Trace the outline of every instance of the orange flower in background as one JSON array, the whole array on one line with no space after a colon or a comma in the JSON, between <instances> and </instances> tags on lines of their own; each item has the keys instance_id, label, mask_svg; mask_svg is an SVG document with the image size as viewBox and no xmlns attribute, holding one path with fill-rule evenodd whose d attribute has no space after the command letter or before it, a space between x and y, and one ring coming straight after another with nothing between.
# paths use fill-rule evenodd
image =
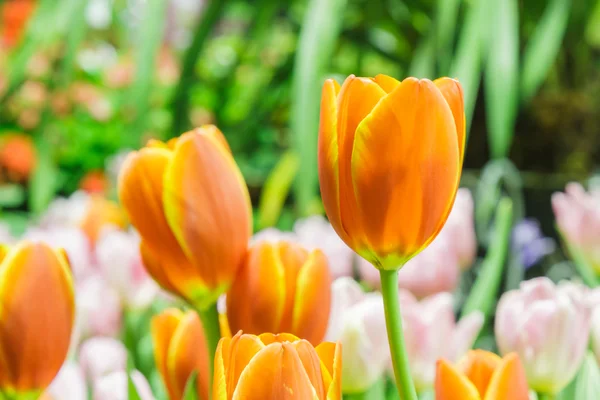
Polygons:
<instances>
[{"instance_id":1,"label":"orange flower in background","mask_svg":"<svg viewBox=\"0 0 600 400\"><path fill-rule=\"evenodd\" d=\"M22 242L11 250L0 252L0 354L0 392L8 396L40 394L53 380L65 360L69 348L75 312L73 280L68 262L63 252L54 250L45 244L41 243Z\"/></svg>"},{"instance_id":2,"label":"orange flower in background","mask_svg":"<svg viewBox=\"0 0 600 400\"><path fill-rule=\"evenodd\" d=\"M479 350L471 350L456 368L444 359L438 361L435 385L436 400L529 400L529 390L524 370L520 360L516 354L512 353L502 358L490 352Z\"/></svg>"},{"instance_id":3,"label":"orange flower in background","mask_svg":"<svg viewBox=\"0 0 600 400\"><path fill-rule=\"evenodd\" d=\"M378 268L392 270L398 268L428 245L440 231L450 212L458 187L464 150L465 130L462 89L458 81L446 77L433 81L408 78L401 82L384 75L379 75L374 78L360 78L352 75L340 86L331 78L325 82L322 93L319 141L319 177L324 208L331 223L342 239L354 250Z\"/></svg>"},{"instance_id":4,"label":"orange flower in background","mask_svg":"<svg viewBox=\"0 0 600 400\"><path fill-rule=\"evenodd\" d=\"M238 332L234 337L220 339L215 358L215 370L212 400L289 400L296 399L341 400L341 345L333 343L323 343L315 348L307 340L301 340L290 334L276 334L266 333L256 336Z\"/></svg>"},{"instance_id":5,"label":"orange flower in background","mask_svg":"<svg viewBox=\"0 0 600 400\"><path fill-rule=\"evenodd\" d=\"M227 295L227 317L232 333L241 330L253 334L264 332L289 332L316 345L324 338L329 318L331 298L331 277L325 255L318 249L310 252L298 244L282 241L275 243L263 242L255 243L249 250L242 267L231 289Z\"/></svg>"},{"instance_id":6,"label":"orange flower in background","mask_svg":"<svg viewBox=\"0 0 600 400\"><path fill-rule=\"evenodd\" d=\"M86 233L92 243L95 243L99 237L102 230L106 227L111 225L120 228L125 228L128 223L127 217L123 209L116 203L105 198L104 196L96 194L91 197L89 201L89 205L80 223L81 230Z\"/></svg>"},{"instance_id":7,"label":"orange flower in background","mask_svg":"<svg viewBox=\"0 0 600 400\"><path fill-rule=\"evenodd\" d=\"M110 186L110 183L103 171L90 171L84 175L79 184L79 187L86 192L92 194L106 194Z\"/></svg>"},{"instance_id":8,"label":"orange flower in background","mask_svg":"<svg viewBox=\"0 0 600 400\"><path fill-rule=\"evenodd\" d=\"M20 181L27 180L35 168L37 160L35 146L30 136L16 133L18 134L8 134L0 140L0 165L6 172L9 178L14 181Z\"/></svg>"},{"instance_id":9,"label":"orange flower in background","mask_svg":"<svg viewBox=\"0 0 600 400\"><path fill-rule=\"evenodd\" d=\"M183 398L187 382L194 371L198 372L197 379L197 394L199 400L208 400L209 386L209 357L203 327L197 313L193 311L183 312L177 309L167 309L152 319L151 329L154 345L154 351L156 364L165 384L171 400L179 400Z\"/></svg>"},{"instance_id":10,"label":"orange flower in background","mask_svg":"<svg viewBox=\"0 0 600 400\"><path fill-rule=\"evenodd\" d=\"M1 16L2 38L4 43L9 46L15 45L19 40L31 15L35 9L36 3L34 0L7 0L1 6Z\"/></svg>"},{"instance_id":11,"label":"orange flower in background","mask_svg":"<svg viewBox=\"0 0 600 400\"><path fill-rule=\"evenodd\" d=\"M252 230L252 212L248 190L222 133L215 126L203 126L165 144L152 140L147 147L132 153L124 163L119 180L119 196L132 222L142 237L141 249L145 266L154 279L166 289L184 298L200 310L215 303L219 295L227 291L241 266Z\"/></svg>"}]
</instances>

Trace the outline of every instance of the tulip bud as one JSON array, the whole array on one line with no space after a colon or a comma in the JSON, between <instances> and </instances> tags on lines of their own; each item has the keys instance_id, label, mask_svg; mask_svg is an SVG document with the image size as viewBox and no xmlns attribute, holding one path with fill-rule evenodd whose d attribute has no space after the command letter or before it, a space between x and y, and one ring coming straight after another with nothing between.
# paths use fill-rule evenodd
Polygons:
<instances>
[{"instance_id":1,"label":"tulip bud","mask_svg":"<svg viewBox=\"0 0 600 400\"><path fill-rule=\"evenodd\" d=\"M236 165L225 139L220 131L214 126L205 126L185 134L168 144L152 142L144 149L131 153L122 168L119 181L119 196L132 222L142 237L141 252L147 270L160 285L190 302L196 308L203 309L214 304L220 295L228 290L238 271L246 251L252 227L250 198L242 176Z\"/></svg>"},{"instance_id":2,"label":"tulip bud","mask_svg":"<svg viewBox=\"0 0 600 400\"><path fill-rule=\"evenodd\" d=\"M254 334L265 332L289 332L314 344L320 343L326 332L331 300L331 281L326 258L320 250L309 251L294 243L281 241L277 243L260 242L250 247L237 278L227 296L227 316L232 333L241 330Z\"/></svg>"},{"instance_id":3,"label":"tulip bud","mask_svg":"<svg viewBox=\"0 0 600 400\"><path fill-rule=\"evenodd\" d=\"M521 283L520 289L507 292L501 297L497 308L495 330L498 346L502 354L513 352L518 353L525 367L529 384L536 391L552 395L557 393L569 384L582 364L588 344L590 325L590 314L583 291L574 291L572 286L555 286L547 277L540 277Z\"/></svg>"},{"instance_id":4,"label":"tulip bud","mask_svg":"<svg viewBox=\"0 0 600 400\"><path fill-rule=\"evenodd\" d=\"M338 234L347 245L379 269L395 270L426 247L439 233L449 214L458 188L464 148L465 130L462 89L457 81L447 78L432 81L408 78L400 82L383 74L373 78L348 77L341 88L331 79L325 82L322 93L319 141L319 175L323 204L329 220Z\"/></svg>"},{"instance_id":5,"label":"tulip bud","mask_svg":"<svg viewBox=\"0 0 600 400\"><path fill-rule=\"evenodd\" d=\"M95 337L85 341L80 347L79 360L81 367L89 381L94 382L104 376L113 372L125 370L127 361L127 350L123 344L118 340L108 337Z\"/></svg>"},{"instance_id":6,"label":"tulip bud","mask_svg":"<svg viewBox=\"0 0 600 400\"><path fill-rule=\"evenodd\" d=\"M52 382L62 365L68 353L75 314L74 294L72 278L68 263L63 253L54 250L45 244L24 241L8 252L0 252L0 357L2 364L0 375L0 392L15 395L28 395L39 394Z\"/></svg>"},{"instance_id":7,"label":"tulip bud","mask_svg":"<svg viewBox=\"0 0 600 400\"><path fill-rule=\"evenodd\" d=\"M128 400L128 381L129 377L125 371L116 371L99 379L94 383L93 396L93 400ZM155 400L149 384L143 374L136 370L131 372L130 377L136 390L138 395L141 400Z\"/></svg>"},{"instance_id":8,"label":"tulip bud","mask_svg":"<svg viewBox=\"0 0 600 400\"><path fill-rule=\"evenodd\" d=\"M271 400L292 398L299 399L330 400L341 400L341 372L342 364L341 345L325 342L314 348L308 341L299 339L291 334L275 334L265 333L257 336L239 333L231 338L224 338L219 342L215 358L215 368L212 399L227 400L237 399L252 400Z\"/></svg>"},{"instance_id":9,"label":"tulip bud","mask_svg":"<svg viewBox=\"0 0 600 400\"><path fill-rule=\"evenodd\" d=\"M327 334L324 340L341 343L344 362L342 366L342 392L347 393L356 393L365 392L382 377L388 364L391 362L386 330L384 310L382 296L378 293L365 293L357 282L350 278L344 277L337 279L332 285L332 307Z\"/></svg>"},{"instance_id":10,"label":"tulip bud","mask_svg":"<svg viewBox=\"0 0 600 400\"><path fill-rule=\"evenodd\" d=\"M157 368L161 374L171 399L181 399L183 395L190 377L195 370L197 374L197 394L199 399L208 399L209 387L209 358L203 326L197 314L193 311L183 312L177 309L167 309L152 319L151 329L154 345L154 351Z\"/></svg>"}]
</instances>

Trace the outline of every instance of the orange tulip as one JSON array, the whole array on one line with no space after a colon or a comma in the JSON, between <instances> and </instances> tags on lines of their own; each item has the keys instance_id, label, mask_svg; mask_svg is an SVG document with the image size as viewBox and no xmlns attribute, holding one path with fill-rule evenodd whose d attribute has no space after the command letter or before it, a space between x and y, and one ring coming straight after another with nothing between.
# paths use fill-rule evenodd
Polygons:
<instances>
[{"instance_id":1,"label":"orange tulip","mask_svg":"<svg viewBox=\"0 0 600 400\"><path fill-rule=\"evenodd\" d=\"M180 400L183 396L189 379L193 372L197 371L197 395L199 400L208 400L209 386L209 359L203 327L197 313L190 311L184 313L177 309L167 309L152 319L151 329L154 345L154 354L157 367L162 376L171 400Z\"/></svg>"},{"instance_id":2,"label":"orange tulip","mask_svg":"<svg viewBox=\"0 0 600 400\"><path fill-rule=\"evenodd\" d=\"M166 144L154 141L140 151L131 153L123 166L119 181L119 195L132 223L140 232L142 239L141 249L145 266L154 279L166 289L184 298L197 308L202 309L214 304L220 294L228 290L240 267L246 251L252 227L250 198L242 176L236 165L225 139L221 132L214 126L205 126L187 133Z\"/></svg>"},{"instance_id":3,"label":"orange tulip","mask_svg":"<svg viewBox=\"0 0 600 400\"><path fill-rule=\"evenodd\" d=\"M102 230L108 226L115 226L119 228L125 228L128 223L127 218L123 210L118 204L108 199L101 195L96 194L91 197L85 213L80 223L80 227L92 243L95 243L99 237Z\"/></svg>"},{"instance_id":4,"label":"orange tulip","mask_svg":"<svg viewBox=\"0 0 600 400\"><path fill-rule=\"evenodd\" d=\"M436 395L436 400L529 400L529 392L524 369L518 356L514 353L509 354L503 359L492 353L481 350L473 350L455 367L445 360L438 360L435 385Z\"/></svg>"},{"instance_id":5,"label":"orange tulip","mask_svg":"<svg viewBox=\"0 0 600 400\"><path fill-rule=\"evenodd\" d=\"M357 253L380 269L394 270L425 248L437 235L447 219L457 191L464 149L465 131L462 90L458 81L443 77L433 82L408 78L401 82L383 74L372 78L348 77L341 87L331 78L325 82L322 93L319 141L319 177L324 208L331 223L342 239Z\"/></svg>"},{"instance_id":6,"label":"orange tulip","mask_svg":"<svg viewBox=\"0 0 600 400\"><path fill-rule=\"evenodd\" d=\"M250 248L237 278L227 296L227 317L232 333L241 330L253 334L264 332L289 332L316 345L324 338L329 318L331 295L331 279L326 257L320 250L308 251L299 245L289 242L281 241L277 243L259 242Z\"/></svg>"},{"instance_id":7,"label":"orange tulip","mask_svg":"<svg viewBox=\"0 0 600 400\"><path fill-rule=\"evenodd\" d=\"M238 332L234 337L220 339L215 358L215 371L213 385L213 400L290 400L294 399L341 400L341 345L333 343L325 342L314 348L308 341L299 339L293 335L284 333L277 335L266 333L256 336Z\"/></svg>"},{"instance_id":8,"label":"orange tulip","mask_svg":"<svg viewBox=\"0 0 600 400\"><path fill-rule=\"evenodd\" d=\"M6 135L0 142L0 167L4 168L9 179L15 181L23 181L29 178L35 167L37 162L37 157L34 143L30 136L18 133Z\"/></svg>"},{"instance_id":9,"label":"orange tulip","mask_svg":"<svg viewBox=\"0 0 600 400\"><path fill-rule=\"evenodd\" d=\"M67 259L62 251L56 251L42 243L22 242L11 250L0 252L0 354L0 392L13 399L21 395L39 395L51 382L57 374L67 355L70 343L75 311L73 281Z\"/></svg>"}]
</instances>

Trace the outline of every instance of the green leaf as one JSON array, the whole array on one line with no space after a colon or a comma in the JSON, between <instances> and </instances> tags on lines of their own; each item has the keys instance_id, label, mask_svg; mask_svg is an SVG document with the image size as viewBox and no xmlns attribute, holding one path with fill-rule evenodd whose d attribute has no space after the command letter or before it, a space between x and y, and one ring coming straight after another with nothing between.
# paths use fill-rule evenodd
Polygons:
<instances>
[{"instance_id":1,"label":"green leaf","mask_svg":"<svg viewBox=\"0 0 600 400\"><path fill-rule=\"evenodd\" d=\"M201 400L198 398L197 387L197 381L198 373L197 371L193 371L188 380L186 384L182 400Z\"/></svg>"},{"instance_id":2,"label":"green leaf","mask_svg":"<svg viewBox=\"0 0 600 400\"><path fill-rule=\"evenodd\" d=\"M26 197L24 188L20 185L16 184L5 184L0 186L0 209L3 208L16 207L20 205L24 202Z\"/></svg>"},{"instance_id":3,"label":"green leaf","mask_svg":"<svg viewBox=\"0 0 600 400\"><path fill-rule=\"evenodd\" d=\"M30 181L29 197L28 202L30 211L37 215L43 212L54 197L57 187L59 171L52 157L52 146L42 137L37 137L36 143L37 162Z\"/></svg>"},{"instance_id":4,"label":"green leaf","mask_svg":"<svg viewBox=\"0 0 600 400\"><path fill-rule=\"evenodd\" d=\"M438 59L441 65L442 74L446 74L449 62L458 20L458 11L462 0L438 0L437 2L435 22L436 32L436 51Z\"/></svg>"},{"instance_id":5,"label":"green leaf","mask_svg":"<svg viewBox=\"0 0 600 400\"><path fill-rule=\"evenodd\" d=\"M285 201L287 197L293 181L297 174L300 163L299 159L295 153L288 151L282 155L275 167L266 180L264 185L259 204L259 230L264 228L276 225L279 218Z\"/></svg>"},{"instance_id":6,"label":"green leaf","mask_svg":"<svg viewBox=\"0 0 600 400\"><path fill-rule=\"evenodd\" d=\"M519 48L519 17L517 0L504 0L494 2L491 12L487 17L487 22L490 26L489 49L485 72L485 94L489 144L492 157L497 158L507 157L510 149L513 137L519 97L519 80L518 76L519 68L518 52Z\"/></svg>"},{"instance_id":7,"label":"green leaf","mask_svg":"<svg viewBox=\"0 0 600 400\"><path fill-rule=\"evenodd\" d=\"M69 22L69 30L67 34L66 47L65 53L61 62L61 68L60 83L65 87L71 82L75 65L77 52L85 36L86 30L88 25L85 16L85 12L88 5L88 0L71 0L75 3L72 17Z\"/></svg>"},{"instance_id":8,"label":"green leaf","mask_svg":"<svg viewBox=\"0 0 600 400\"><path fill-rule=\"evenodd\" d=\"M317 159L317 149L319 126L319 109L322 79L331 61L342 25L346 0L309 0L308 9L304 17L295 58L292 86L291 127L293 134L293 146L301 161L300 169L295 188L295 198L301 215L307 215L313 200L317 194L318 182Z\"/></svg>"},{"instance_id":9,"label":"green leaf","mask_svg":"<svg viewBox=\"0 0 600 400\"><path fill-rule=\"evenodd\" d=\"M434 31L432 31L420 40L421 41L415 51L411 63L409 75L419 78L424 78L435 79L435 71L436 47Z\"/></svg>"},{"instance_id":10,"label":"green leaf","mask_svg":"<svg viewBox=\"0 0 600 400\"><path fill-rule=\"evenodd\" d=\"M132 374L135 370L135 367L133 358L130 352L127 361L127 367L126 369L128 385L128 400L142 400L137 390L132 378Z\"/></svg>"},{"instance_id":11,"label":"green leaf","mask_svg":"<svg viewBox=\"0 0 600 400\"><path fill-rule=\"evenodd\" d=\"M574 396L572 399L600 399L600 370L597 362L594 356L591 352L588 352L583 364L575 379Z\"/></svg>"},{"instance_id":12,"label":"green leaf","mask_svg":"<svg viewBox=\"0 0 600 400\"><path fill-rule=\"evenodd\" d=\"M563 242L566 246L569 254L574 264L577 271L585 284L592 288L600 286L600 280L596 274L594 267L591 265L586 256L578 247L569 241L567 239L558 228L556 228L563 240Z\"/></svg>"},{"instance_id":13,"label":"green leaf","mask_svg":"<svg viewBox=\"0 0 600 400\"><path fill-rule=\"evenodd\" d=\"M524 51L522 72L521 79L521 97L524 102L528 101L535 93L543 82L546 77L558 54L567 28L570 12L571 0L551 0L547 6L545 11L538 23Z\"/></svg>"}]
</instances>

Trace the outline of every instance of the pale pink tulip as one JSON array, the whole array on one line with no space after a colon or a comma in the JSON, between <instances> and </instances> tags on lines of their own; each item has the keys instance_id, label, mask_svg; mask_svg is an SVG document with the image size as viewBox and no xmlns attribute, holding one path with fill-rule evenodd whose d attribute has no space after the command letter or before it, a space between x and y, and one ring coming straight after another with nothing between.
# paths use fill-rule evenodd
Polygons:
<instances>
[{"instance_id":1,"label":"pale pink tulip","mask_svg":"<svg viewBox=\"0 0 600 400\"><path fill-rule=\"evenodd\" d=\"M101 378L94 382L93 395L93 400L128 400L128 375L124 370L120 371L114 372ZM141 400L155 400L149 384L143 374L136 370L131 372L131 378Z\"/></svg>"},{"instance_id":2,"label":"pale pink tulip","mask_svg":"<svg viewBox=\"0 0 600 400\"><path fill-rule=\"evenodd\" d=\"M94 274L76 285L76 303L77 307L76 324L80 337L85 338L93 336L115 336L119 334L122 324L123 313L121 301L117 292L98 274Z\"/></svg>"},{"instance_id":3,"label":"pale pink tulip","mask_svg":"<svg viewBox=\"0 0 600 400\"><path fill-rule=\"evenodd\" d=\"M565 193L554 193L552 197L552 205L558 226L563 238L573 246L577 247L584 255L597 272L600 273L600 190L596 189L588 192L578 183L569 183L566 187Z\"/></svg>"},{"instance_id":4,"label":"pale pink tulip","mask_svg":"<svg viewBox=\"0 0 600 400\"><path fill-rule=\"evenodd\" d=\"M87 400L87 388L84 375L82 370L78 364L72 361L67 361L62 367L56 377L46 391L46 393L51 399L58 400Z\"/></svg>"},{"instance_id":5,"label":"pale pink tulip","mask_svg":"<svg viewBox=\"0 0 600 400\"><path fill-rule=\"evenodd\" d=\"M357 282L348 277L342 277L333 282L332 289L332 300L329 324L325 341L340 342L342 346L342 357L344 361L342 367L342 389L344 393L356 393L365 391L384 375L386 368L390 361L390 356L386 332L385 319L382 297L379 293L365 293Z\"/></svg>"},{"instance_id":6,"label":"pale pink tulip","mask_svg":"<svg viewBox=\"0 0 600 400\"><path fill-rule=\"evenodd\" d=\"M477 311L470 314L457 322L454 314L453 299L451 293L439 293L419 301L408 291L400 290L400 299L404 328L404 332L412 376L418 391L428 390L433 386L437 359L444 358L456 363L471 347L483 325L484 319L483 315Z\"/></svg>"},{"instance_id":7,"label":"pale pink tulip","mask_svg":"<svg viewBox=\"0 0 600 400\"><path fill-rule=\"evenodd\" d=\"M459 265L462 270L468 269L472 266L476 256L477 246L474 222L474 210L473 199L470 191L465 188L459 188L452 210L436 241L441 240L446 241L452 250L457 256Z\"/></svg>"},{"instance_id":8,"label":"pale pink tulip","mask_svg":"<svg viewBox=\"0 0 600 400\"><path fill-rule=\"evenodd\" d=\"M122 342L113 338L107 337L93 337L82 343L79 353L79 362L88 380L93 382L102 377L111 373L125 369L127 360L127 350Z\"/></svg>"},{"instance_id":9,"label":"pale pink tulip","mask_svg":"<svg viewBox=\"0 0 600 400\"><path fill-rule=\"evenodd\" d=\"M501 297L496 314L495 332L498 345L502 355L517 351L525 367L530 387L539 392L550 394L557 394L572 380L582 363L588 346L591 312L586 291L572 284L556 285L547 277L540 277L521 283L520 289L507 292Z\"/></svg>"},{"instance_id":10,"label":"pale pink tulip","mask_svg":"<svg viewBox=\"0 0 600 400\"><path fill-rule=\"evenodd\" d=\"M148 307L156 296L159 290L158 286L148 274L143 265L139 248L140 239L138 234L133 231L126 232L118 229L108 229L102 232L96 246L96 256L99 268L110 285L117 290L124 304L130 308L137 309L143 309Z\"/></svg>"}]
</instances>

